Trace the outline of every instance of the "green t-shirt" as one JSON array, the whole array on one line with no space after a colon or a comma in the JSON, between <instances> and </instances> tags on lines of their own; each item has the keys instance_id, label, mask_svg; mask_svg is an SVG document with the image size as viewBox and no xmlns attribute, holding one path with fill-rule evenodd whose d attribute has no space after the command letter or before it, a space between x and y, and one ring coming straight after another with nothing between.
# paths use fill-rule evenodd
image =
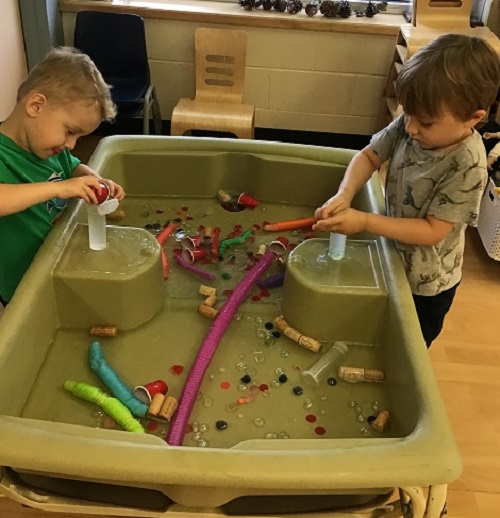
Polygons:
<instances>
[{"instance_id":1,"label":"green t-shirt","mask_svg":"<svg viewBox=\"0 0 500 518\"><path fill-rule=\"evenodd\" d=\"M18 213L0 217L0 296L5 300L10 300L23 276L29 267L36 253L54 224L67 205L67 200L54 198L48 201L38 204ZM69 178L72 172L81 162L74 157L66 150L59 154L42 160L20 147L8 137L0 133L0 183L9 184L33 183L47 181L61 181Z\"/></svg>"}]
</instances>

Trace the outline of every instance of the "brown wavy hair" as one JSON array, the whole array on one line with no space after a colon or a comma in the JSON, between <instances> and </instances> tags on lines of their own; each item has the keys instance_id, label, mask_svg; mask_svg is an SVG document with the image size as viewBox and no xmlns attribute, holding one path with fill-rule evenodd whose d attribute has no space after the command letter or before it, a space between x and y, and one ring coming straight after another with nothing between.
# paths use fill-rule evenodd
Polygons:
<instances>
[{"instance_id":1,"label":"brown wavy hair","mask_svg":"<svg viewBox=\"0 0 500 518\"><path fill-rule=\"evenodd\" d=\"M417 116L425 116L433 118L440 115L445 108L460 120L466 121L479 109L487 110L495 100L498 92L500 81L499 57L485 41L479 38L455 34L446 34L439 37L418 51L403 65L396 82L396 96L406 113Z\"/></svg>"}]
</instances>

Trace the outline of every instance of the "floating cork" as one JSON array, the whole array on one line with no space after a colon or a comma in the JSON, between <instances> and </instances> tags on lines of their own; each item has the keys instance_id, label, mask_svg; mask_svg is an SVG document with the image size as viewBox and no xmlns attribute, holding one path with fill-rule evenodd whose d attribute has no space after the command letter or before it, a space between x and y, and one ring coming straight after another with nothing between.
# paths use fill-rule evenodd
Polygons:
<instances>
[{"instance_id":1,"label":"floating cork","mask_svg":"<svg viewBox=\"0 0 500 518\"><path fill-rule=\"evenodd\" d=\"M226 203L230 202L232 198L227 192L223 190L219 190L217 193L217 197L221 202Z\"/></svg>"},{"instance_id":2,"label":"floating cork","mask_svg":"<svg viewBox=\"0 0 500 518\"><path fill-rule=\"evenodd\" d=\"M92 326L89 331L91 336L108 337L114 337L117 335L118 331L117 327L113 325L100 325L96 326Z\"/></svg>"},{"instance_id":3,"label":"floating cork","mask_svg":"<svg viewBox=\"0 0 500 518\"><path fill-rule=\"evenodd\" d=\"M265 255L267 248L268 247L264 244L260 244L262 245L259 245L258 252L255 254L257 258L260 258Z\"/></svg>"},{"instance_id":4,"label":"floating cork","mask_svg":"<svg viewBox=\"0 0 500 518\"><path fill-rule=\"evenodd\" d=\"M273 321L277 328L281 331L288 337L302 346L314 352L318 352L321 347L321 343L318 341L301 333L295 329L290 326L282 317L278 316Z\"/></svg>"},{"instance_id":5,"label":"floating cork","mask_svg":"<svg viewBox=\"0 0 500 518\"><path fill-rule=\"evenodd\" d=\"M175 397L170 396L166 396L164 400L159 413L157 417L164 420L170 421L178 406L178 403Z\"/></svg>"},{"instance_id":6,"label":"floating cork","mask_svg":"<svg viewBox=\"0 0 500 518\"><path fill-rule=\"evenodd\" d=\"M207 286L205 285L200 285L198 292L200 295L205 296L216 295L216 288Z\"/></svg>"},{"instance_id":7,"label":"floating cork","mask_svg":"<svg viewBox=\"0 0 500 518\"><path fill-rule=\"evenodd\" d=\"M372 369L367 369L355 367L345 367L343 366L339 368L338 373L339 377L345 381L353 383L366 381L369 382L380 382L384 380L384 372L380 370Z\"/></svg>"},{"instance_id":8,"label":"floating cork","mask_svg":"<svg viewBox=\"0 0 500 518\"><path fill-rule=\"evenodd\" d=\"M203 231L203 244L208 245L210 245L212 241L213 232L213 228L211 227L205 227Z\"/></svg>"},{"instance_id":9,"label":"floating cork","mask_svg":"<svg viewBox=\"0 0 500 518\"><path fill-rule=\"evenodd\" d=\"M160 393L156 393L153 397L148 409L147 413L147 417L153 418L157 418L160 412L166 396Z\"/></svg>"},{"instance_id":10,"label":"floating cork","mask_svg":"<svg viewBox=\"0 0 500 518\"><path fill-rule=\"evenodd\" d=\"M106 218L110 220L119 220L123 219L126 215L125 211L122 209L118 209L106 215Z\"/></svg>"},{"instance_id":11,"label":"floating cork","mask_svg":"<svg viewBox=\"0 0 500 518\"><path fill-rule=\"evenodd\" d=\"M214 292L212 294L208 296L205 300L203 304L212 308L214 307L217 301L217 297Z\"/></svg>"},{"instance_id":12,"label":"floating cork","mask_svg":"<svg viewBox=\"0 0 500 518\"><path fill-rule=\"evenodd\" d=\"M383 410L378 414L376 418L371 424L372 427L381 432L383 432L386 426L390 416L389 412L385 410Z\"/></svg>"},{"instance_id":13,"label":"floating cork","mask_svg":"<svg viewBox=\"0 0 500 518\"><path fill-rule=\"evenodd\" d=\"M218 314L218 310L212 307L208 306L204 304L201 304L198 308L198 312L202 315L209 318L214 319L215 319Z\"/></svg>"}]
</instances>

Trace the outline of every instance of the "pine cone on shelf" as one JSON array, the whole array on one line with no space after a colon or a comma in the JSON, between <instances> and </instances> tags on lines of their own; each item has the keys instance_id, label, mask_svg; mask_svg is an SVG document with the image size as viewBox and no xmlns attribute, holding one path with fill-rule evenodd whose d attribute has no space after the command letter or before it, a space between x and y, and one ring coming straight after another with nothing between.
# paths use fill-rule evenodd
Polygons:
<instances>
[{"instance_id":1,"label":"pine cone on shelf","mask_svg":"<svg viewBox=\"0 0 500 518\"><path fill-rule=\"evenodd\" d=\"M239 5L245 9L243 10L250 11L256 9L256 0L239 0Z\"/></svg>"},{"instance_id":2,"label":"pine cone on shelf","mask_svg":"<svg viewBox=\"0 0 500 518\"><path fill-rule=\"evenodd\" d=\"M310 17L311 17L315 16L318 12L320 4L320 0L311 0L311 2L306 5L305 10L306 14Z\"/></svg>"},{"instance_id":3,"label":"pine cone on shelf","mask_svg":"<svg viewBox=\"0 0 500 518\"><path fill-rule=\"evenodd\" d=\"M373 2L369 1L366 7L365 12L365 16L368 17L372 17L378 13L378 9L376 5Z\"/></svg>"},{"instance_id":4,"label":"pine cone on shelf","mask_svg":"<svg viewBox=\"0 0 500 518\"><path fill-rule=\"evenodd\" d=\"M343 18L348 18L352 15L352 10L350 4L347 0L342 0L339 4L339 16Z\"/></svg>"},{"instance_id":5,"label":"pine cone on shelf","mask_svg":"<svg viewBox=\"0 0 500 518\"><path fill-rule=\"evenodd\" d=\"M287 0L276 0L274 6L275 10L276 10L279 12L285 12L287 8Z\"/></svg>"},{"instance_id":6,"label":"pine cone on shelf","mask_svg":"<svg viewBox=\"0 0 500 518\"><path fill-rule=\"evenodd\" d=\"M303 5L301 0L288 0L287 3L287 10L289 14L295 14L299 13L303 8Z\"/></svg>"},{"instance_id":7,"label":"pine cone on shelf","mask_svg":"<svg viewBox=\"0 0 500 518\"><path fill-rule=\"evenodd\" d=\"M271 10L274 6L275 2L275 0L263 0L262 3L263 9L267 11Z\"/></svg>"},{"instance_id":8,"label":"pine cone on shelf","mask_svg":"<svg viewBox=\"0 0 500 518\"><path fill-rule=\"evenodd\" d=\"M320 9L321 13L326 17L334 17L338 14L340 9L339 4L338 2L330 0L324 0L321 4Z\"/></svg>"}]
</instances>

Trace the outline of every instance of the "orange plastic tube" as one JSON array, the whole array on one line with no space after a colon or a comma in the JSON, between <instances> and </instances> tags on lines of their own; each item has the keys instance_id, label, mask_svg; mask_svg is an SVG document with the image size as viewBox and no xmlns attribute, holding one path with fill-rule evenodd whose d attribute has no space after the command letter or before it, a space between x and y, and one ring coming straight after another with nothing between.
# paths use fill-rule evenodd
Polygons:
<instances>
[{"instance_id":1,"label":"orange plastic tube","mask_svg":"<svg viewBox=\"0 0 500 518\"><path fill-rule=\"evenodd\" d=\"M316 219L312 217L311 218L307 218L295 220L286 221L268 224L263 227L265 231L279 231L296 229L309 226L316 223Z\"/></svg>"},{"instance_id":2,"label":"orange plastic tube","mask_svg":"<svg viewBox=\"0 0 500 518\"><path fill-rule=\"evenodd\" d=\"M159 244L163 247L167 239L172 233L173 231L177 229L177 224L173 222L170 222L156 237L157 240Z\"/></svg>"}]
</instances>

